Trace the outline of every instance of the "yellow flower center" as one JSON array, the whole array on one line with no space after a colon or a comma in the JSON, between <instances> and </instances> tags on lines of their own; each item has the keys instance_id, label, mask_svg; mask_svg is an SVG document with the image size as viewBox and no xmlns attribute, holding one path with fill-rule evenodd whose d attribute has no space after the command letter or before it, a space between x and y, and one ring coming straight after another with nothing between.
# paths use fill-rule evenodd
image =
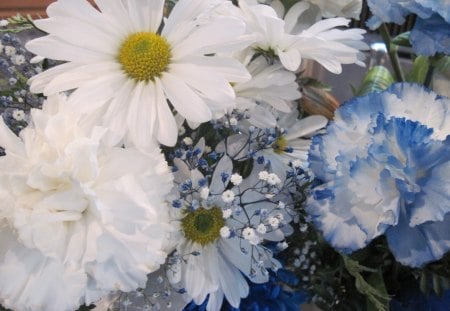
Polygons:
<instances>
[{"instance_id":1,"label":"yellow flower center","mask_svg":"<svg viewBox=\"0 0 450 311\"><path fill-rule=\"evenodd\" d=\"M191 241L198 243L204 246L205 245L213 242L220 237L220 229L224 226L225 222L223 218L223 214L221 209L216 207L208 209L200 208L192 212L188 212L186 216L183 218L181 226L186 238Z\"/></svg>"},{"instance_id":2,"label":"yellow flower center","mask_svg":"<svg viewBox=\"0 0 450 311\"><path fill-rule=\"evenodd\" d=\"M288 146L288 140L283 136L279 136L275 141L272 146L273 149L275 153L280 154L281 154L285 151Z\"/></svg>"},{"instance_id":3,"label":"yellow flower center","mask_svg":"<svg viewBox=\"0 0 450 311\"><path fill-rule=\"evenodd\" d=\"M137 81L145 81L154 80L155 77L160 77L162 72L166 71L171 59L171 51L170 46L164 38L152 32L140 32L129 35L122 44L119 51L118 60L127 75Z\"/></svg>"}]
</instances>

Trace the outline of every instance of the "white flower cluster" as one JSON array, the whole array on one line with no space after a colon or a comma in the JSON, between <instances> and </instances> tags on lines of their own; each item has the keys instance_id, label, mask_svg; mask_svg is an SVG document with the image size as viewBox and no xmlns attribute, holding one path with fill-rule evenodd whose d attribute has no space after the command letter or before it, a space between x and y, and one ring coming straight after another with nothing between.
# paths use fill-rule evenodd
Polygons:
<instances>
[{"instance_id":1,"label":"white flower cluster","mask_svg":"<svg viewBox=\"0 0 450 311\"><path fill-rule=\"evenodd\" d=\"M10 112L16 122L30 121L30 125L17 136L0 122L0 144L6 155L0 159L0 246L0 303L13 309L30 310L72 310L81 304L94 302L116 290L132 291L145 286L147 274L156 270L167 258L173 272L169 279L183 288L188 297L201 304L209 294L208 310L220 310L224 297L236 309L250 290L246 278L255 283L268 282L270 271L281 267L266 242L275 242L278 251L287 247L286 237L292 233L291 223L295 220L293 193L306 182L307 154L311 136L321 131L328 121L322 116L312 116L300 119L295 101L301 97L297 81L302 59L315 60L334 73L341 72L341 64L360 63L365 46L361 30L340 30L350 22L342 17L319 21L320 16L337 15L338 8L314 3L322 12L311 11L307 2L294 6L286 13L277 1L272 2L273 7L253 0L228 1L222 0L178 0L168 14L165 0L95 0L95 6L86 0L57 0L47 8L48 17L34 22L47 35L30 41L26 46L36 56L33 61L46 59L59 62L43 72L33 67L34 72L28 75L31 91L48 97L42 110L33 110L30 119L19 110ZM3 43L0 50L16 66L28 65L17 47ZM176 148L167 152L164 159L159 144ZM172 198L172 208L167 203L169 191ZM166 160L173 166L174 174L170 172ZM313 20L306 11L317 13Z\"/></svg>"}]
</instances>

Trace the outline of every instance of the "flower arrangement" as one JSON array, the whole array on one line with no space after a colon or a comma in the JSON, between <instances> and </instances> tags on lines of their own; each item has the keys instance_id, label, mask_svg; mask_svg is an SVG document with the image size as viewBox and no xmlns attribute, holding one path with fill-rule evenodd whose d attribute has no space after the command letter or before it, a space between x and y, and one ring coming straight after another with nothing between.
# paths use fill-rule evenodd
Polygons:
<instances>
[{"instance_id":1,"label":"flower arrangement","mask_svg":"<svg viewBox=\"0 0 450 311\"><path fill-rule=\"evenodd\" d=\"M354 97L340 105L325 84L305 74L305 61L314 62L337 76L350 64L366 67L367 45L363 29L347 28L351 18L359 18L363 3L359 0L324 1L188 0L121 0L115 1L57 0L48 6L46 19L16 16L0 22L0 101L2 116L0 127L0 310L36 311L113 310L293 310L310 303L323 310L407 310L411 308L449 308L450 279L450 100L433 90L433 76L450 68L449 45L450 5L444 1L367 1L373 15L367 25L381 30L394 74L384 66L370 67L360 86L354 87ZM408 14L418 15L412 31L390 38L385 22L404 23ZM399 46L412 51L412 68L406 74L398 59ZM23 44L20 35L32 30L32 39Z\"/></svg>"}]
</instances>

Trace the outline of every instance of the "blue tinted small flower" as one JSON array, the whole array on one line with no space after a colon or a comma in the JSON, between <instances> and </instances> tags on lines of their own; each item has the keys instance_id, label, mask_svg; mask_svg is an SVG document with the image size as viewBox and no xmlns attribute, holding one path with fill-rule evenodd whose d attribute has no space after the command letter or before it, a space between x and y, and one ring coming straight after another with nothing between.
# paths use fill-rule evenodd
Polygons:
<instances>
[{"instance_id":1,"label":"blue tinted small flower","mask_svg":"<svg viewBox=\"0 0 450 311\"><path fill-rule=\"evenodd\" d=\"M172 202L172 206L175 208L181 208L182 206L182 204L180 200L173 200Z\"/></svg>"}]
</instances>

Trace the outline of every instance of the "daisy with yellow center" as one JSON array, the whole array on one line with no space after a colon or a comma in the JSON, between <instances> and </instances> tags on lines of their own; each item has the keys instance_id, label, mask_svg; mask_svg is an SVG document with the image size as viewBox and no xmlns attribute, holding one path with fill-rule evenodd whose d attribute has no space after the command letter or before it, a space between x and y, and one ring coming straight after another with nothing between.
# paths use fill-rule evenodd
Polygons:
<instances>
[{"instance_id":1,"label":"daisy with yellow center","mask_svg":"<svg viewBox=\"0 0 450 311\"><path fill-rule=\"evenodd\" d=\"M110 143L137 147L147 151L151 149L155 139L163 144L173 146L177 139L177 126L173 115L174 110L190 122L199 123L211 120L215 111L221 111L233 105L235 94L230 82L244 82L251 77L244 66L234 59L220 55L222 51L230 51L232 45L238 48L236 41L245 30L244 23L235 18L219 16L217 12L224 6L231 5L228 1L219 2L210 0L179 0L163 24L164 0L122 0L118 1L94 0L99 11L84 0L58 0L50 5L47 11L49 18L36 21L36 25L49 35L31 41L26 45L30 51L40 56L66 62L31 78L31 91L45 95L73 90L68 102L83 117L94 119L98 124L108 128L109 132L105 140Z\"/></svg>"}]
</instances>

